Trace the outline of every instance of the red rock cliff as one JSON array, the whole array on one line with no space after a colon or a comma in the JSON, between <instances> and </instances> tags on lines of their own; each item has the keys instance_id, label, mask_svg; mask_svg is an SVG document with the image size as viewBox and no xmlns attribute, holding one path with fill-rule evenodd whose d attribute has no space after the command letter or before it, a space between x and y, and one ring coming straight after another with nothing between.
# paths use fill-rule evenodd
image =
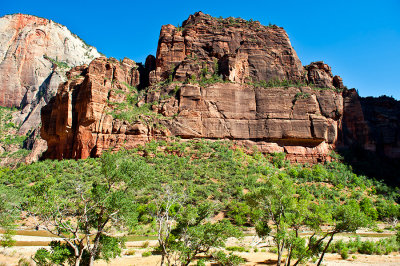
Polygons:
<instances>
[{"instance_id":1,"label":"red rock cliff","mask_svg":"<svg viewBox=\"0 0 400 266\"><path fill-rule=\"evenodd\" d=\"M131 61L125 60L121 63L113 59L100 58L94 60L89 66L77 67L69 73L70 80L60 86L57 95L48 106L42 109L42 136L48 143L47 158L83 158L100 155L106 149L131 148L138 144L171 135L186 138L227 139L236 140L247 145L257 145L265 152L287 151L294 161L315 161L325 159L336 140L342 114L342 95L331 90L314 90L308 87L286 87L264 88L245 84L220 82L205 86L197 84L186 84L179 82L150 87L144 97L131 107L135 110L147 105L153 111L133 121L125 121L114 113L124 114L132 109L115 110L116 104L129 101L129 97L137 97L140 93L132 92L131 87L139 84L139 73L135 64Z\"/></svg>"},{"instance_id":2,"label":"red rock cliff","mask_svg":"<svg viewBox=\"0 0 400 266\"><path fill-rule=\"evenodd\" d=\"M314 162L326 160L336 143L343 113L343 97L334 88L343 86L339 77L333 77L329 66L320 61L303 68L284 30L276 26L266 27L256 22L249 22L239 19L216 19L200 12L189 17L179 29L170 25L162 26L156 58L149 56L144 67L126 59L121 63L113 59L99 58L85 66L75 68L68 73L68 81L60 85L57 95L42 111L42 127L41 134L48 144L47 158L85 158L89 156L98 156L106 149L131 148L140 143L169 136L178 136L182 138L230 139L248 146L256 145L264 152L287 152L289 160L301 162Z\"/></svg>"}]
</instances>

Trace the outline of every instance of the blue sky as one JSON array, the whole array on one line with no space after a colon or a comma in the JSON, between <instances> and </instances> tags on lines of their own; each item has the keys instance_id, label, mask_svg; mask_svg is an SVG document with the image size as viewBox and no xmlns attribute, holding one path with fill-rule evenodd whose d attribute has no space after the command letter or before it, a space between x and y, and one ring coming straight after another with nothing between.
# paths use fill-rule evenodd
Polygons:
<instances>
[{"instance_id":1,"label":"blue sky","mask_svg":"<svg viewBox=\"0 0 400 266\"><path fill-rule=\"evenodd\" d=\"M31 1L20 0L16 1L0 0L0 16L15 13L25 13L51 19L66 26L77 35L106 55L118 58L128 57L142 63L148 54L155 55L160 28L164 24L179 25L191 14L200 10L213 16L229 17L230 16L258 20L265 25L272 23L285 28L300 59L304 65L321 60L330 65L334 74L341 76L348 87L357 89L361 96L372 96L387 95L400 99L400 0L362 1L258 1L207 1L95 1L88 0L80 1Z\"/></svg>"}]
</instances>

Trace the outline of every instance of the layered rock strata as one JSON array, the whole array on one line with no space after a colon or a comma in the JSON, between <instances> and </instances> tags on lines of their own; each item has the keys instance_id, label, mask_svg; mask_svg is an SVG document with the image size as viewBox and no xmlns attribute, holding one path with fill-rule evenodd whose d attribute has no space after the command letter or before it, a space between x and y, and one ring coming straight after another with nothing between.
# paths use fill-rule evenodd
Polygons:
<instances>
[{"instance_id":1,"label":"layered rock strata","mask_svg":"<svg viewBox=\"0 0 400 266\"><path fill-rule=\"evenodd\" d=\"M140 80L137 65L131 61L125 60L121 63L115 60L100 58L95 60L88 66L76 67L68 73L70 79L60 87L56 97L49 105L42 109L42 136L48 143L47 158L85 158L89 156L98 156L106 149L130 148L151 140L168 136L178 136L182 138L229 139L253 145L258 145L264 152L276 152L285 151L296 160L316 161L325 159L336 140L343 111L341 94L331 90L314 90L308 87L285 87L265 88L237 83L217 83L205 86L178 82L149 87L143 99L132 108L137 108L147 103L154 112L154 119L163 127L156 128L143 117L131 123L113 117L113 103L126 102L128 97L137 96L141 92L131 92L130 87L139 85Z\"/></svg>"},{"instance_id":2,"label":"layered rock strata","mask_svg":"<svg viewBox=\"0 0 400 266\"><path fill-rule=\"evenodd\" d=\"M303 163L329 160L329 155L336 145L344 146L359 145L366 149L376 151L383 155L395 158L399 156L399 103L391 98L360 98L354 90L347 90L341 78L333 75L329 66L321 61L302 66L284 30L276 26L262 26L257 22L231 18L214 18L199 11L183 22L182 27L167 25L162 27L156 57L149 56L144 66L124 58L122 64L115 59L98 58L87 66L76 67L68 73L69 80L61 85L56 96L42 111L42 125L41 134L48 144L47 158L85 158L89 156L99 156L104 150L128 148L156 139L178 136L184 139L200 138L209 139L229 139L247 147L257 146L264 153L285 152L290 160Z\"/></svg>"}]
</instances>

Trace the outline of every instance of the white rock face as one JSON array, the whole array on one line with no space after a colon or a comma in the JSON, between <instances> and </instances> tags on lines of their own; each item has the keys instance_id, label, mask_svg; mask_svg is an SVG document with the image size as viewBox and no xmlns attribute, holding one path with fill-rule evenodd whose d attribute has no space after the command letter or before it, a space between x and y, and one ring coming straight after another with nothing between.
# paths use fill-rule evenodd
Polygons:
<instances>
[{"instance_id":1,"label":"white rock face","mask_svg":"<svg viewBox=\"0 0 400 266\"><path fill-rule=\"evenodd\" d=\"M77 36L69 31L66 27L47 19L22 14L6 15L0 18L0 106L17 107L22 110L16 117L16 122L23 123L19 134L25 134L31 129L38 126L40 122L40 110L56 92L59 84L65 80L65 73L72 67L89 63L95 58L101 56L95 48L86 44Z\"/></svg>"}]
</instances>

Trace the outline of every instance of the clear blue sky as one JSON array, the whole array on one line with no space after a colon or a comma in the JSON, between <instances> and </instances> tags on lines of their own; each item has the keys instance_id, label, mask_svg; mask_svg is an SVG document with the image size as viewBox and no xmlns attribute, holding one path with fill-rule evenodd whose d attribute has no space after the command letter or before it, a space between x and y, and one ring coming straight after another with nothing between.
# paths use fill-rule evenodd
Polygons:
<instances>
[{"instance_id":1,"label":"clear blue sky","mask_svg":"<svg viewBox=\"0 0 400 266\"><path fill-rule=\"evenodd\" d=\"M230 16L258 20L265 25L272 23L285 28L298 55L304 65L321 60L332 66L333 73L341 76L348 87L358 89L361 96L377 96L385 94L400 99L400 0L362 1L244 1L210 1L206 0L198 1L104 1L80 0L60 1L20 0L16 1L0 0L0 16L13 13L25 13L51 19L66 26L87 42L109 57L121 58L127 57L142 63L148 54L155 55L160 28L164 24L178 25L192 13L199 11L218 17L226 17Z\"/></svg>"}]
</instances>

